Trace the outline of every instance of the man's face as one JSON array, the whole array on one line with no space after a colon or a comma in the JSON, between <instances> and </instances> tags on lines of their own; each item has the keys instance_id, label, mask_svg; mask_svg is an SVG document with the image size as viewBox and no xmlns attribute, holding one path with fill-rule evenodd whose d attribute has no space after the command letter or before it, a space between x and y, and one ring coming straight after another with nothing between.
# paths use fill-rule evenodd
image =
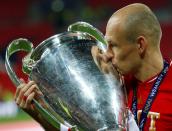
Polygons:
<instances>
[{"instance_id":1,"label":"man's face","mask_svg":"<svg viewBox=\"0 0 172 131\"><path fill-rule=\"evenodd\" d=\"M125 75L129 73L135 73L139 67L140 66L140 57L138 51L138 47L137 49L138 44L131 42L126 39L126 35L125 35L123 30L122 30L120 25L118 21L115 24L115 20L112 24L112 22L108 23L106 30L106 34L105 37L108 42L108 48L107 52L112 56L111 59L112 63L122 75Z\"/></svg>"}]
</instances>

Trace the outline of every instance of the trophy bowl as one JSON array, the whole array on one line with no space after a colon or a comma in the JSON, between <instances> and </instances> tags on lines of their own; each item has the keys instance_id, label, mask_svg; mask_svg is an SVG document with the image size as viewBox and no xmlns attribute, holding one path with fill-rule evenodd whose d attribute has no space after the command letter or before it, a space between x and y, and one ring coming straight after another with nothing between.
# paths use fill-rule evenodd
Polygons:
<instances>
[{"instance_id":1,"label":"trophy bowl","mask_svg":"<svg viewBox=\"0 0 172 131\"><path fill-rule=\"evenodd\" d=\"M126 95L124 90L123 85L115 75L102 73L96 65L92 56L91 51L93 46L103 47L101 42L98 41L93 37L86 33L80 32L73 32L69 31L67 32L55 35L40 43L34 50L31 45L27 40L23 39L19 39L12 42L15 47L19 46L25 51L25 47L29 47L29 55L23 59L23 67L25 71L29 74L29 79L35 81L43 95L42 99L46 102L48 106L46 108L39 105L38 101L34 100L40 109L43 115L46 119L54 119L55 121L54 125L65 122L72 127L78 127L74 130L88 131L115 130L127 130L127 116ZM14 50L8 49L6 57L6 65L7 71L9 75L13 82L17 85L20 83L17 77L13 72L8 60L10 55L14 53ZM48 114L50 118L46 117ZM10 48L13 46L8 46Z\"/></svg>"}]
</instances>

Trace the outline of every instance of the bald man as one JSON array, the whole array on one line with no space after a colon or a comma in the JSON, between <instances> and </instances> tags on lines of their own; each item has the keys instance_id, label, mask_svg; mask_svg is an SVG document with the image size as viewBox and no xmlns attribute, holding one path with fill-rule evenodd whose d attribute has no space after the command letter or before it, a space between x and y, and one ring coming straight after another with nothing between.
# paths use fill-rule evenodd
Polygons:
<instances>
[{"instance_id":1,"label":"bald man","mask_svg":"<svg viewBox=\"0 0 172 131\"><path fill-rule=\"evenodd\" d=\"M135 117L135 120L139 126L140 130L151 131L167 131L172 130L172 81L172 69L170 60L164 60L161 53L160 48L160 42L162 33L159 22L154 14L146 5L137 3L136 4L132 4L120 9L113 14L109 20L107 24L105 37L108 43L108 47L107 52L103 54L97 47L92 47L93 57L95 58L96 62L102 71L108 72L108 63L111 62L118 72L123 75L128 93L128 100L129 106Z\"/></svg>"},{"instance_id":2,"label":"bald man","mask_svg":"<svg viewBox=\"0 0 172 131\"><path fill-rule=\"evenodd\" d=\"M154 14L146 5L137 3L136 4L132 4L120 9L113 14L109 20L107 24L105 37L108 43L108 47L106 52L102 53L96 46L92 48L92 52L95 62L100 69L106 73L110 73L112 70L108 67L110 62L114 67L124 78L125 84L127 89L128 97L128 105L134 115L135 120L140 130L151 131L168 131L172 130L172 123L171 125L172 117L172 82L169 81L172 80L172 69L170 60L164 60L160 51L160 42L162 33L159 22ZM30 109L31 105L31 101L35 96L37 90L35 90L36 86L34 82L30 82L21 84L17 90L15 98L16 102L21 108ZM22 99L23 95L28 97L24 100ZM130 130L136 130L131 127L129 123ZM33 108L30 112L34 112ZM38 121L42 124L39 118ZM31 115L34 117L36 115Z\"/></svg>"}]
</instances>

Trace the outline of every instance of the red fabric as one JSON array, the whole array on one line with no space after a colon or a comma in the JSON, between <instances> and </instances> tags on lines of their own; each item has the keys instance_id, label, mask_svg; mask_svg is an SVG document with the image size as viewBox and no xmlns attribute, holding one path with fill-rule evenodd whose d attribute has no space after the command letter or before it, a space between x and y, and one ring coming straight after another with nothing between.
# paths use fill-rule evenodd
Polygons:
<instances>
[{"instance_id":1,"label":"red fabric","mask_svg":"<svg viewBox=\"0 0 172 131\"><path fill-rule=\"evenodd\" d=\"M168 131L172 130L172 89L172 63L171 61L171 65L167 74L165 78L160 86L158 93L153 103L149 113L148 116L145 126L144 131L153 131L152 127L156 128L156 131ZM131 78L131 77L126 79L127 84L126 85L128 84L127 88L128 92L128 100L130 109L131 109L132 103L133 92L132 85L136 82L138 83L137 88L138 105L137 106L138 110L142 110L148 96L153 85L155 81L157 76L154 77L144 82L140 82ZM131 83L132 80L133 83ZM141 113L140 111L139 115ZM152 121L151 119L152 116ZM156 117L158 118L155 118Z\"/></svg>"}]
</instances>

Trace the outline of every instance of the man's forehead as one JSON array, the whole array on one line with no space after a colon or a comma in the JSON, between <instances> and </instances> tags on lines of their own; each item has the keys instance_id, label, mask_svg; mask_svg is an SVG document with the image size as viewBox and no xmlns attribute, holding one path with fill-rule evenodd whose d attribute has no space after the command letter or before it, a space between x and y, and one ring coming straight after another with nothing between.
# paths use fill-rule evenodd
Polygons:
<instances>
[{"instance_id":1,"label":"man's forehead","mask_svg":"<svg viewBox=\"0 0 172 131\"><path fill-rule=\"evenodd\" d=\"M118 31L121 27L122 22L120 18L119 17L115 17L115 16L111 18L110 19L107 24L106 30L106 34L109 38L112 34L115 34L113 33L117 31L118 33Z\"/></svg>"},{"instance_id":2,"label":"man's forehead","mask_svg":"<svg viewBox=\"0 0 172 131\"><path fill-rule=\"evenodd\" d=\"M119 37L121 36L119 35L123 35L124 31L124 27L123 24L124 24L122 20L119 18L114 18L114 22L113 20L109 23L107 25L105 36L106 41L113 41Z\"/></svg>"}]
</instances>

